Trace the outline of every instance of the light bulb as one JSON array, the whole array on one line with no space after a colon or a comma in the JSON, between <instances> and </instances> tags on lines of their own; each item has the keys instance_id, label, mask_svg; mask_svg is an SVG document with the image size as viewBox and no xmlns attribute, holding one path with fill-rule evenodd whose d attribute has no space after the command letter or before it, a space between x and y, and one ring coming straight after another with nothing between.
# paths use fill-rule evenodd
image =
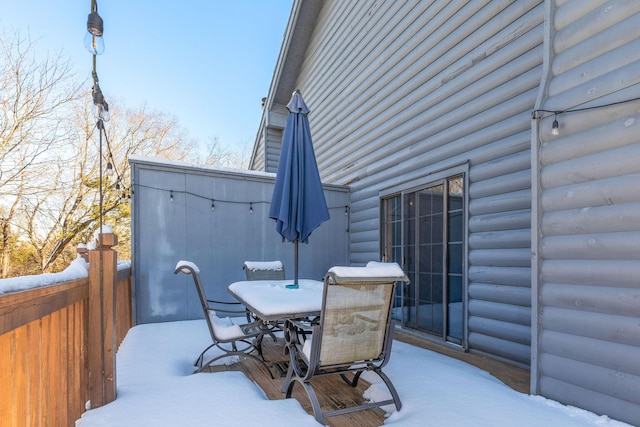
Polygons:
<instances>
[{"instance_id":1,"label":"light bulb","mask_svg":"<svg viewBox=\"0 0 640 427\"><path fill-rule=\"evenodd\" d=\"M96 104L95 107L95 114L96 118L100 119L105 122L108 122L110 119L110 115L106 101L102 101L104 102L101 104Z\"/></svg>"},{"instance_id":2,"label":"light bulb","mask_svg":"<svg viewBox=\"0 0 640 427\"><path fill-rule=\"evenodd\" d=\"M103 21L97 12L92 12L88 15L87 24L87 33L85 34L84 41L85 48L93 55L101 55L104 51L103 28Z\"/></svg>"},{"instance_id":3,"label":"light bulb","mask_svg":"<svg viewBox=\"0 0 640 427\"><path fill-rule=\"evenodd\" d=\"M552 125L552 135L556 136L559 135L559 124L557 120L558 119L554 119L554 121Z\"/></svg>"},{"instance_id":4,"label":"light bulb","mask_svg":"<svg viewBox=\"0 0 640 427\"><path fill-rule=\"evenodd\" d=\"M84 38L84 45L87 51L93 55L100 55L104 52L105 48L104 41L102 36L97 36L90 34L92 33L87 32Z\"/></svg>"},{"instance_id":5,"label":"light bulb","mask_svg":"<svg viewBox=\"0 0 640 427\"><path fill-rule=\"evenodd\" d=\"M110 177L111 175L112 177L114 173L113 170L113 166L111 162L108 162L106 166L106 175Z\"/></svg>"}]
</instances>

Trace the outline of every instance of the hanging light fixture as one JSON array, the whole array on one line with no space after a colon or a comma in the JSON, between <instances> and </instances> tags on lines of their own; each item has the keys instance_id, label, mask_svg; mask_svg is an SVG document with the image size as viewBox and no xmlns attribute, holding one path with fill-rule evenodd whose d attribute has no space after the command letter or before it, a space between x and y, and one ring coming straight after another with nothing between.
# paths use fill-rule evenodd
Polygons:
<instances>
[{"instance_id":1,"label":"hanging light fixture","mask_svg":"<svg viewBox=\"0 0 640 427\"><path fill-rule=\"evenodd\" d=\"M102 93L98 83L96 82L93 88L93 102L95 106L95 117L107 123L110 119L109 107Z\"/></svg>"},{"instance_id":2,"label":"hanging light fixture","mask_svg":"<svg viewBox=\"0 0 640 427\"><path fill-rule=\"evenodd\" d=\"M104 44L103 35L104 27L103 20L99 15L97 11L97 4L95 0L92 0L91 12L88 16L87 21L87 33L85 34L84 41L85 48L93 55L99 55L103 53L105 48Z\"/></svg>"},{"instance_id":3,"label":"hanging light fixture","mask_svg":"<svg viewBox=\"0 0 640 427\"><path fill-rule=\"evenodd\" d=\"M559 135L559 124L556 116L554 116L554 120L552 124L552 135L557 136Z\"/></svg>"}]
</instances>

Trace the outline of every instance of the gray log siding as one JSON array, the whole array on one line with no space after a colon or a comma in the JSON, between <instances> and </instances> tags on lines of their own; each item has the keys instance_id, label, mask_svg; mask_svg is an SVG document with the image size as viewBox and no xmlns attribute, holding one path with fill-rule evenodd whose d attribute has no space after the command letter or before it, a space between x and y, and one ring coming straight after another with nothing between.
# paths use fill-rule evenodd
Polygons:
<instances>
[{"instance_id":1,"label":"gray log siding","mask_svg":"<svg viewBox=\"0 0 640 427\"><path fill-rule=\"evenodd\" d=\"M484 1L465 2L325 1L296 81L312 111L309 117L322 181L351 186L350 239L350 262L357 265L379 257L380 219L380 191L464 164L469 164L468 307L469 334L466 343L471 350L486 352L524 366L530 362L530 268L531 184L530 119L542 75L543 7L540 1Z\"/></svg>"},{"instance_id":2,"label":"gray log siding","mask_svg":"<svg viewBox=\"0 0 640 427\"><path fill-rule=\"evenodd\" d=\"M350 186L350 263L358 265L379 257L380 197L424 185L453 171L466 173L466 308L464 347L521 365L531 364L531 392L640 426L640 248L640 100L640 32L640 0L563 0L377 1L306 0L293 2L303 15L314 7L314 22L304 21L313 31L303 50L297 43L295 66L287 69L288 84L275 84L279 91L300 88L312 111L310 119L321 176L325 182ZM282 99L271 95L266 117L284 108ZM558 118L560 136L551 135L553 119ZM295 88L290 75L297 75Z\"/></svg>"},{"instance_id":3,"label":"gray log siding","mask_svg":"<svg viewBox=\"0 0 640 427\"><path fill-rule=\"evenodd\" d=\"M277 143L269 144L266 148L266 152L265 171L275 173L277 171L281 149L281 144L283 133L282 129L277 129L269 128L268 131L267 138L272 141L277 141Z\"/></svg>"},{"instance_id":4,"label":"gray log siding","mask_svg":"<svg viewBox=\"0 0 640 427\"><path fill-rule=\"evenodd\" d=\"M548 3L549 29L546 74L538 103L540 109L555 111L598 106L621 102L607 107L557 115L561 134L555 137L550 133L553 114L533 122L534 172L535 185L533 191L538 214L533 224L534 271L532 276L534 285L532 391L562 402L605 414L636 425L640 424L640 252L640 131L640 102L625 102L640 96L640 1L567 1Z\"/></svg>"}]
</instances>

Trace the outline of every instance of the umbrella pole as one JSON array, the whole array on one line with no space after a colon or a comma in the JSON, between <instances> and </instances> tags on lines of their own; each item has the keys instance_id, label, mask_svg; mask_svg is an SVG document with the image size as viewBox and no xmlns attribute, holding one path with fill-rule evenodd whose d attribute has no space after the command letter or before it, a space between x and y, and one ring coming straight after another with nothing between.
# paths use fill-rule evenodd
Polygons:
<instances>
[{"instance_id":1,"label":"umbrella pole","mask_svg":"<svg viewBox=\"0 0 640 427\"><path fill-rule=\"evenodd\" d=\"M298 240L297 237L294 241L294 285L298 285Z\"/></svg>"}]
</instances>

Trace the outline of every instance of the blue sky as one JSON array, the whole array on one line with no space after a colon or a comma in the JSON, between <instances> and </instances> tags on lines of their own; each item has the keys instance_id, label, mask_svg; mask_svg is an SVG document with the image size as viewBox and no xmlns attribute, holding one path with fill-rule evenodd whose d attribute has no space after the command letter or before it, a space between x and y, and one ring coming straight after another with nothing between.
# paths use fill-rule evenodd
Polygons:
<instances>
[{"instance_id":1,"label":"blue sky","mask_svg":"<svg viewBox=\"0 0 640 427\"><path fill-rule=\"evenodd\" d=\"M105 52L97 57L97 69L101 88L111 107L119 101L131 108L146 104L147 108L176 116L192 137L205 141L210 137L217 137L224 146L235 149L253 144L261 116L261 98L267 95L293 0L192 0L182 1L156 0L98 0L98 11L104 22ZM89 79L92 68L92 57L83 46L87 18L91 5L91 0L0 0L0 29L18 29L23 37L29 36L37 41L38 51L61 51L70 58L79 76Z\"/></svg>"}]
</instances>

